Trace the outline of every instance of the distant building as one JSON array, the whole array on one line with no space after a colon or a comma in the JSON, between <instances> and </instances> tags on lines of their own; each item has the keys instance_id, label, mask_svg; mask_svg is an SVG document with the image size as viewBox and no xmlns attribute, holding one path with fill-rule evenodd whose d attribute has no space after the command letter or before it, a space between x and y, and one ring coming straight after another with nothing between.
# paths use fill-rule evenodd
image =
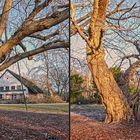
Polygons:
<instances>
[{"instance_id":1,"label":"distant building","mask_svg":"<svg viewBox=\"0 0 140 140\"><path fill-rule=\"evenodd\" d=\"M31 81L25 78L21 77L17 74L10 70L6 70L0 77L0 99L10 99L8 100L22 99L24 97L23 93L23 89L24 91L25 96L30 96L28 95L33 94L37 95L39 93L43 93L43 92L36 84ZM22 89L21 83L22 81L23 87Z\"/></svg>"}]
</instances>

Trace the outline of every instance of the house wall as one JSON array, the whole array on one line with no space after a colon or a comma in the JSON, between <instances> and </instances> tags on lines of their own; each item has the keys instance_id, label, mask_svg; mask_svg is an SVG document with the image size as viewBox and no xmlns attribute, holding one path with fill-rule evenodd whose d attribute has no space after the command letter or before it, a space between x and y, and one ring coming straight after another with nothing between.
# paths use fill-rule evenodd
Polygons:
<instances>
[{"instance_id":1,"label":"house wall","mask_svg":"<svg viewBox=\"0 0 140 140\"><path fill-rule=\"evenodd\" d=\"M21 86L21 84L19 80L17 79L7 71L6 72L1 78L0 76L0 87L4 87L4 89L2 92L0 89L0 98L5 99L14 99L14 98L18 99L23 98L23 93L22 89L18 89L17 91L17 86ZM28 94L28 88L24 86L23 85L24 92L27 96ZM10 89L12 88L10 87L15 86L15 90ZM6 90L7 85L9 88L9 90ZM16 98L15 96L16 94Z\"/></svg>"}]
</instances>

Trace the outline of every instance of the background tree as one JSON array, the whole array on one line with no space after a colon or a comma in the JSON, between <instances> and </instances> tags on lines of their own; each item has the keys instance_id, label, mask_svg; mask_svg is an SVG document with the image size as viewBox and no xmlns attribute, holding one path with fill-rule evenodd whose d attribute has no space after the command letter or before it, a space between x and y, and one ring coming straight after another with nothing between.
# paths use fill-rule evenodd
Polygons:
<instances>
[{"instance_id":1,"label":"background tree","mask_svg":"<svg viewBox=\"0 0 140 140\"><path fill-rule=\"evenodd\" d=\"M37 56L39 57L34 58L34 60L36 63L40 62L41 64L40 66L40 64L34 67L31 67L30 69L29 65L26 64L26 67L28 67L28 76L35 80L38 85L42 87L41 88L45 90L48 95L52 95L53 96L57 95L61 97L63 98L61 99L67 100L69 96L69 59L69 55L68 50L62 50L58 49L60 50L51 50L39 55Z\"/></svg>"}]
</instances>

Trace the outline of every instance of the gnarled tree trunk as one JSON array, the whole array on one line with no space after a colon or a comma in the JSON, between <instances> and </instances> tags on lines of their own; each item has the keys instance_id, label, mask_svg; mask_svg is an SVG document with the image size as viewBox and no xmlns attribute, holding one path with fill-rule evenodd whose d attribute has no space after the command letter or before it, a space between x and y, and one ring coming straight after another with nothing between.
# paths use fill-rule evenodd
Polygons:
<instances>
[{"instance_id":1,"label":"gnarled tree trunk","mask_svg":"<svg viewBox=\"0 0 140 140\"><path fill-rule=\"evenodd\" d=\"M129 105L126 99L126 98L121 90L118 86L114 78L105 61L104 55L104 50L102 45L102 41L104 32L103 29L105 24L106 14L106 9L108 4L108 0L95 0L94 3L94 10L93 14L91 18L89 30L89 37L88 42L89 40L86 50L87 48L87 60L88 66L92 74L94 80L100 93L101 93L102 100L106 110L106 123L116 122L120 122L129 121L130 117L131 117L131 113Z\"/></svg>"},{"instance_id":2,"label":"gnarled tree trunk","mask_svg":"<svg viewBox=\"0 0 140 140\"><path fill-rule=\"evenodd\" d=\"M90 69L94 80L100 93L101 93L102 100L106 110L106 118L105 122L107 123L116 122L120 122L127 121L130 119L130 115L131 115L129 106L127 101L126 98L121 90L118 86L112 74L109 70L107 66L107 65L103 59L95 58L94 54L93 56L91 56L93 59L89 61L89 59L87 56L88 65Z\"/></svg>"}]
</instances>

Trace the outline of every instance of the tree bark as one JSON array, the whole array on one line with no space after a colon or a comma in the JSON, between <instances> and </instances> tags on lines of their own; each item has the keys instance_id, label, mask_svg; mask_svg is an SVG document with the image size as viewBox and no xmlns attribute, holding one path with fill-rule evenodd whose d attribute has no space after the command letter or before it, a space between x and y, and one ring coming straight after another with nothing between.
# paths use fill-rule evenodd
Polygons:
<instances>
[{"instance_id":1,"label":"tree bark","mask_svg":"<svg viewBox=\"0 0 140 140\"><path fill-rule=\"evenodd\" d=\"M131 117L131 113L129 105L123 93L117 84L114 78L105 61L104 55L105 56L104 50L102 44L103 37L104 33L103 29L105 24L106 15L106 11L108 3L108 0L95 0L94 3L94 8L93 6L94 11L92 16L91 18L89 30L89 41L90 47L88 44L86 49L87 51L87 60L88 66L92 74L93 80L94 80L101 95L103 104L104 104L106 111L106 117L105 122L107 123L116 122L120 122L129 121L130 117Z\"/></svg>"},{"instance_id":2,"label":"tree bark","mask_svg":"<svg viewBox=\"0 0 140 140\"><path fill-rule=\"evenodd\" d=\"M106 112L106 118L105 122L107 123L116 122L120 122L129 121L131 113L130 114L130 109L127 101L123 93L119 87L118 86L111 72L110 72L106 63L103 59L96 58L93 54L92 58L93 58L92 60L87 57L88 65L92 74L94 80L101 95L102 99L102 101L104 105Z\"/></svg>"},{"instance_id":3,"label":"tree bark","mask_svg":"<svg viewBox=\"0 0 140 140\"><path fill-rule=\"evenodd\" d=\"M0 20L0 38L1 38L7 24L8 19L12 5L12 0L6 0L4 4L4 6L2 14Z\"/></svg>"}]
</instances>

